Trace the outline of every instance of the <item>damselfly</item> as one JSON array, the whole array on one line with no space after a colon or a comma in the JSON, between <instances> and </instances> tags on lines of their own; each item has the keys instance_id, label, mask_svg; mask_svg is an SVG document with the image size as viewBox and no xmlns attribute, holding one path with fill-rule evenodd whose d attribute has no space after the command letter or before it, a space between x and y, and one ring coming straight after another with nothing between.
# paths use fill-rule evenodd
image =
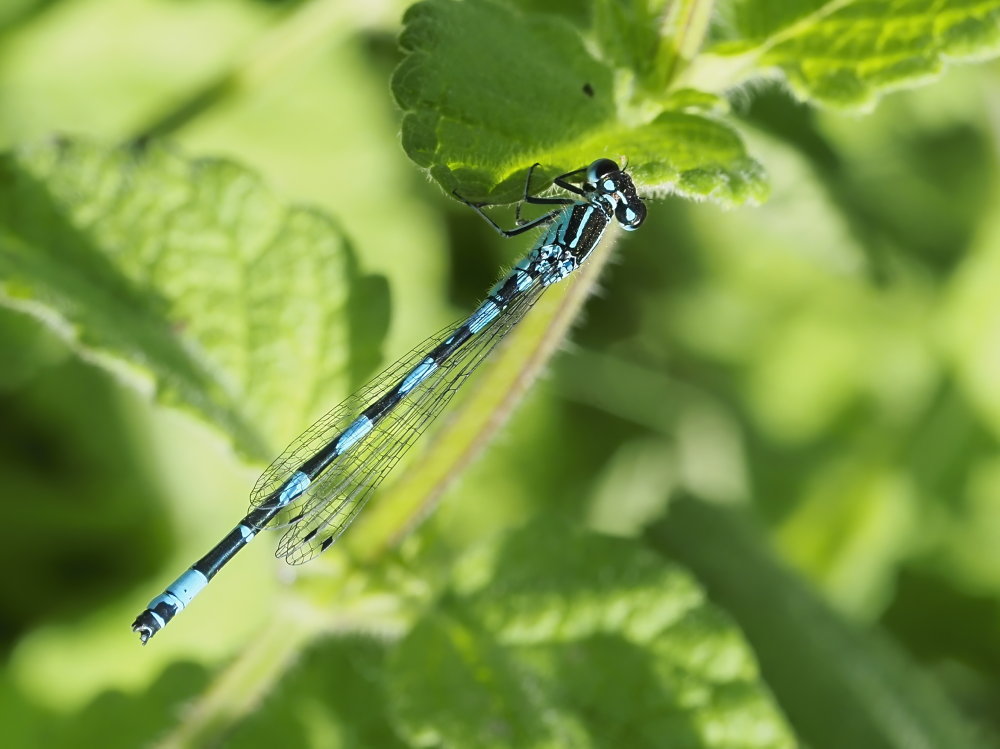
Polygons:
<instances>
[{"instance_id":1,"label":"damselfly","mask_svg":"<svg viewBox=\"0 0 1000 749\"><path fill-rule=\"evenodd\" d=\"M265 528L285 528L275 554L293 565L305 562L328 548L352 522L378 485L429 424L441 412L462 383L530 309L545 289L568 276L584 263L600 241L613 217L628 231L640 227L647 213L629 175L612 160L600 158L587 167L558 176L554 183L577 197L539 197L529 194L534 165L527 173L523 202L558 207L532 221L522 221L518 204L515 229L504 230L481 210L488 204L464 201L507 238L547 224L549 228L522 260L490 290L485 301L467 318L424 342L307 430L284 451L261 476L253 490L249 512L229 534L149 603L131 626L144 644L193 599L231 558ZM582 186L571 181L582 176Z\"/></svg>"}]
</instances>

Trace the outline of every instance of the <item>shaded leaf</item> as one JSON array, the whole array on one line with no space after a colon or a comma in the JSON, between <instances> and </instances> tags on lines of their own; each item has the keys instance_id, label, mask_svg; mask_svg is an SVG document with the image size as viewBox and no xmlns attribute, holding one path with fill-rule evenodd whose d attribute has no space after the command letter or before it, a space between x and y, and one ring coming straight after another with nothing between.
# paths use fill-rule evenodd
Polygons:
<instances>
[{"instance_id":1,"label":"shaded leaf","mask_svg":"<svg viewBox=\"0 0 1000 749\"><path fill-rule=\"evenodd\" d=\"M838 749L849 746L903 749L979 746L936 686L886 640L874 634L863 633L846 624L789 572L779 567L752 532L728 512L691 499L675 502L667 519L653 526L648 534L651 545L688 566L706 586L711 598L738 619L760 660L762 673L803 741L818 749Z\"/></svg>"},{"instance_id":2,"label":"shaded leaf","mask_svg":"<svg viewBox=\"0 0 1000 749\"><path fill-rule=\"evenodd\" d=\"M4 366L0 370L0 391L13 390L27 382L45 368L59 362L66 354L65 348L51 333L29 317L16 313L4 308L0 308L0 360L4 361Z\"/></svg>"}]
</instances>

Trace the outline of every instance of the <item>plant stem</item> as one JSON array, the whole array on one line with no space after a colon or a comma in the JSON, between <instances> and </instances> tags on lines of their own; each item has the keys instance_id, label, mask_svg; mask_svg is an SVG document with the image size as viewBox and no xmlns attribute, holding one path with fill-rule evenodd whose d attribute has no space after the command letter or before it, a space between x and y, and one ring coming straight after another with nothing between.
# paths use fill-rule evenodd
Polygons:
<instances>
[{"instance_id":1,"label":"plant stem","mask_svg":"<svg viewBox=\"0 0 1000 749\"><path fill-rule=\"evenodd\" d=\"M217 745L229 730L256 707L280 678L319 628L316 617L292 616L292 606L282 605L266 627L256 636L248 640L239 655L218 674L202 694L188 707L175 729L157 744L157 749L179 749L183 747Z\"/></svg>"},{"instance_id":2,"label":"plant stem","mask_svg":"<svg viewBox=\"0 0 1000 749\"><path fill-rule=\"evenodd\" d=\"M677 78L700 51L709 27L715 0L675 0L668 9L662 20L660 34L662 41L658 56L658 66L661 80L667 88Z\"/></svg>"}]
</instances>

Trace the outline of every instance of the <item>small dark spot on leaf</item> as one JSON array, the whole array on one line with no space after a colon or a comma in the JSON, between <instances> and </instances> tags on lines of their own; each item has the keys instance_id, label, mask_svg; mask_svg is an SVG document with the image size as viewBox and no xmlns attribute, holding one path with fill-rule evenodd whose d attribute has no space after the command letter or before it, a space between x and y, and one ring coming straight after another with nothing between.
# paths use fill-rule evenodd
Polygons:
<instances>
[{"instance_id":1,"label":"small dark spot on leaf","mask_svg":"<svg viewBox=\"0 0 1000 749\"><path fill-rule=\"evenodd\" d=\"M583 93L589 97L593 97L595 92L593 88L589 82L588 82L583 85L582 89Z\"/></svg>"}]
</instances>

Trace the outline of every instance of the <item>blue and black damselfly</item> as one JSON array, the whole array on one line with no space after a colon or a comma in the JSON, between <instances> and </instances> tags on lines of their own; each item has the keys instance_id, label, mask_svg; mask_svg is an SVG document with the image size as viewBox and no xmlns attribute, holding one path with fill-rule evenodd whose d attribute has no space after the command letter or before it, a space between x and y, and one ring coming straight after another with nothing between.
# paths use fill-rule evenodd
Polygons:
<instances>
[{"instance_id":1,"label":"blue and black damselfly","mask_svg":"<svg viewBox=\"0 0 1000 749\"><path fill-rule=\"evenodd\" d=\"M466 319L424 342L307 430L284 451L261 476L252 492L249 512L229 534L149 603L131 626L144 644L195 597L230 559L265 528L285 528L275 554L292 564L304 563L331 546L357 516L376 487L448 402L463 382L531 308L546 288L570 275L591 255L614 217L626 231L640 227L647 213L630 177L614 161L604 158L554 179L556 185L577 197L539 197L530 195L531 167L526 178L523 202L558 207L532 221L521 221L519 204L515 229L504 230L481 210L488 204L464 201L507 238L547 224L547 231L515 267L490 290L485 301ZM581 186L572 179L583 177Z\"/></svg>"}]
</instances>

